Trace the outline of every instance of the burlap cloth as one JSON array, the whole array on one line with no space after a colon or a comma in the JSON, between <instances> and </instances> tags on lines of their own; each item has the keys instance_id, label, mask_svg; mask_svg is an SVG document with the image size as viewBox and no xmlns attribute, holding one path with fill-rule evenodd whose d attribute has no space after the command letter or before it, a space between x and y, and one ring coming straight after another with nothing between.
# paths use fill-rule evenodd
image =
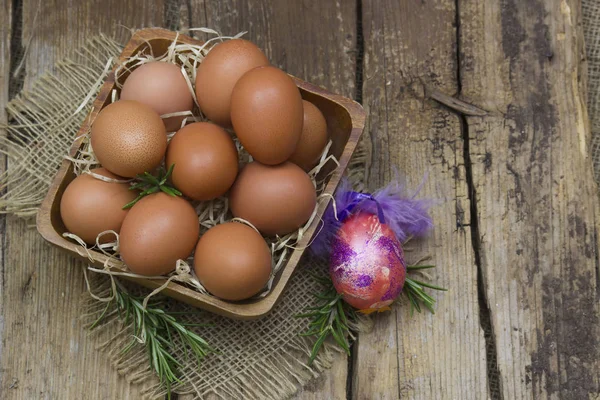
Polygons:
<instances>
[{"instance_id":1,"label":"burlap cloth","mask_svg":"<svg viewBox=\"0 0 600 400\"><path fill-rule=\"evenodd\" d=\"M305 259L291 279L283 298L268 317L257 321L241 322L198 311L180 303L166 299L164 306L168 309L185 312L179 317L183 322L210 323L212 327L196 328L197 332L220 350L220 354L210 355L198 368L194 362L184 363L182 371L184 384L174 388L177 393L195 393L200 399L211 392L223 398L266 399L279 399L291 397L302 386L330 365L335 347L329 343L311 368L306 365L312 342L297 335L306 328L306 320L293 318L306 307L315 304L314 293L321 288L305 270L324 271L326 266L313 259ZM58 64L53 74L44 76L28 91L22 93L9 103L7 109L10 122L6 137L0 137L0 150L9 156L9 169L0 181L0 185L7 189L0 199L0 208L26 218L34 216L58 167L86 113L73 114L102 72L107 59L120 53L122 45L109 38L102 36L90 39L86 46ZM125 355L120 354L120 349L129 342L132 333L118 321L117 314L113 313L104 325L95 330L99 349L110 355L116 369L133 383L151 383L143 394L150 399L164 394L150 368L145 350L141 345ZM592 157L596 179L600 179L600 0L583 0L583 18L588 61L588 104L592 138ZM86 296L82 303L82 319L88 326L103 309L104 305ZM350 167L351 179L359 186L363 183L364 153L360 147ZM109 290L108 278L91 275L90 281L91 289L97 295L107 295ZM132 291L142 291L139 287L129 286ZM174 342L175 349L182 343Z\"/></svg>"}]
</instances>

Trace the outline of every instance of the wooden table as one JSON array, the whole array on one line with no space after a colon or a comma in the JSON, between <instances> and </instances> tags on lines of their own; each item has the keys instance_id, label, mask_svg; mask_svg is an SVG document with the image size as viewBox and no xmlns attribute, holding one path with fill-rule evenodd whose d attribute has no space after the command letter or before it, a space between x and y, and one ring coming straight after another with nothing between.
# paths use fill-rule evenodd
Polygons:
<instances>
[{"instance_id":1,"label":"wooden table","mask_svg":"<svg viewBox=\"0 0 600 400\"><path fill-rule=\"evenodd\" d=\"M365 181L373 189L393 179L395 167L406 175L413 186L428 174L422 195L439 200L433 212L436 230L416 251L431 254L439 267L432 279L451 290L435 296L439 302L437 315L423 314L410 318L407 309L377 316L373 332L360 335L349 359L339 355L332 370L298 395L298 399L486 399L600 399L600 329L599 314L598 201L589 154L590 135L586 112L586 67L579 0L339 0L335 1L141 0L0 1L0 88L0 105L6 104L9 84L27 87L56 61L99 31L125 39L128 27L164 26L174 30L208 25L230 35L248 29L248 38L260 45L274 64L297 76L359 100L370 115L365 133L369 151ZM2 219L2 263L0 309L0 399L135 399L141 388L126 384L77 323L79 294L85 289L77 263L49 247L22 221L10 216ZM440 94L454 96L487 112L485 116L465 115L430 99ZM10 57L11 49L26 49L25 58ZM13 74L22 63L24 81Z\"/></svg>"}]
</instances>

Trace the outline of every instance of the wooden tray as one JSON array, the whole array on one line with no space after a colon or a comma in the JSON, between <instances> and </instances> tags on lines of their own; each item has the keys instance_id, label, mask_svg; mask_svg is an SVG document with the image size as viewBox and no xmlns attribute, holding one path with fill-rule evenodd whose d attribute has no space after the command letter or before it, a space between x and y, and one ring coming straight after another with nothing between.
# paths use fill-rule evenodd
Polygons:
<instances>
[{"instance_id":1,"label":"wooden tray","mask_svg":"<svg viewBox=\"0 0 600 400\"><path fill-rule=\"evenodd\" d=\"M361 105L350 99L329 92L321 88L293 77L304 98L317 106L325 116L333 143L331 151L339 161L339 167L331 163L321 173L325 176L330 173L324 193L333 194L348 164L363 131L365 120L365 113ZM287 263L280 271L273 284L272 290L265 298L240 302L227 302L208 295L204 295L175 282L171 282L162 293L189 304L225 316L238 319L255 319L263 316L271 310L281 295L290 277L301 258L307 244L315 232L320 218L316 218L295 250L289 256ZM60 216L60 201L66 187L75 177L72 164L68 161L64 160L48 191L37 217L37 229L46 240L77 257L82 257L77 251L79 245L63 237L65 228ZM155 55L163 54L176 37L176 32L155 28L137 31L123 50L119 60L123 61L133 55L147 51L151 48ZM93 105L93 109L84 122L77 135L80 136L89 131L89 121L93 121L101 109L110 103L110 92L116 87L114 69L106 79ZM152 289L164 284L164 280L151 280L139 278L126 278ZM99 252L90 251L94 260L93 264L102 267L107 260L106 256ZM193 44L203 43L188 36L178 34L177 42ZM82 144L82 139L75 141L70 150L70 155L74 156ZM322 216L330 201L323 201L318 210L318 217ZM108 265L114 268L118 267L108 259Z\"/></svg>"}]
</instances>

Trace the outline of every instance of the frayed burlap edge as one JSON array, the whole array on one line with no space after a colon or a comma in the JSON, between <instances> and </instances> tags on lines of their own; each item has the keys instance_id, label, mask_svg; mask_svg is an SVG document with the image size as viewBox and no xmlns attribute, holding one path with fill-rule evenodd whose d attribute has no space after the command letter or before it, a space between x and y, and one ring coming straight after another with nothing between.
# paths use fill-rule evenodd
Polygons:
<instances>
[{"instance_id":1,"label":"frayed burlap edge","mask_svg":"<svg viewBox=\"0 0 600 400\"><path fill-rule=\"evenodd\" d=\"M91 100L85 109L76 114L72 105L83 101L90 86L98 77L103 68L99 61L107 54L117 54L121 51L118 43L104 36L98 36L87 41L84 47L76 51L71 59L66 59L56 64L56 72L43 75L35 82L30 90L21 93L6 105L6 110L9 123L0 127L7 134L0 137L0 152L6 155L9 161L7 170L0 176L0 213L9 213L26 218L34 217L64 156L69 148L91 105Z\"/></svg>"}]
</instances>

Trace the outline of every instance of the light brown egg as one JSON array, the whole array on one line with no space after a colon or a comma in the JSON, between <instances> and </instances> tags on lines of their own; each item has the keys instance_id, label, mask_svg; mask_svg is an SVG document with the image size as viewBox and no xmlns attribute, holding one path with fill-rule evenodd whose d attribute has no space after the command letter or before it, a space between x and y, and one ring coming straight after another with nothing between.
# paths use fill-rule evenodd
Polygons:
<instances>
[{"instance_id":1,"label":"light brown egg","mask_svg":"<svg viewBox=\"0 0 600 400\"><path fill-rule=\"evenodd\" d=\"M104 181L87 174L82 174L74 179L67 187L61 198L60 207L60 214L67 231L76 235L89 244L95 244L98 234L104 231L113 230L119 232L128 211L121 208L136 198L138 192L130 191L128 183L113 183ZM113 179L124 180L103 168L92 169L93 173ZM103 235L100 242L107 242L116 239L113 235Z\"/></svg>"},{"instance_id":2,"label":"light brown egg","mask_svg":"<svg viewBox=\"0 0 600 400\"><path fill-rule=\"evenodd\" d=\"M202 285L213 295L225 300L235 301L246 299L256 294L266 285L271 273L271 253L267 244L260 234L247 225L235 222L230 222L218 225L208 230L201 238L197 245L194 257L194 270Z\"/></svg>"},{"instance_id":3,"label":"light brown egg","mask_svg":"<svg viewBox=\"0 0 600 400\"><path fill-rule=\"evenodd\" d=\"M137 101L127 100L120 100L105 107L99 114L91 126L91 142L95 155L104 168L118 175L126 177L133 177L144 172L154 170L161 162L166 150L167 144L166 130L160 116L150 107Z\"/></svg>"},{"instance_id":4,"label":"light brown egg","mask_svg":"<svg viewBox=\"0 0 600 400\"><path fill-rule=\"evenodd\" d=\"M261 66L269 65L269 61L260 49L251 42L241 39L226 41L214 46L198 67L195 84L196 95L201 111L212 121L224 127L231 127L230 109L231 95L235 84L245 73L254 68Z\"/></svg>"},{"instance_id":5,"label":"light brown egg","mask_svg":"<svg viewBox=\"0 0 600 400\"><path fill-rule=\"evenodd\" d=\"M289 162L275 166L267 166L253 161L242 169L230 192L229 205L233 215L249 221L262 233L266 235L283 235L293 232L307 222L316 207L316 192L312 182L306 173L298 166Z\"/></svg>"},{"instance_id":6,"label":"light brown egg","mask_svg":"<svg viewBox=\"0 0 600 400\"><path fill-rule=\"evenodd\" d=\"M209 200L220 196L226 193L234 182L238 172L238 155L236 147L230 135L217 125L205 122L199 122L187 125L176 133L170 142L167 149L166 160L167 167L175 164L172 175L173 184L185 195L195 200Z\"/></svg>"},{"instance_id":7,"label":"light brown egg","mask_svg":"<svg viewBox=\"0 0 600 400\"><path fill-rule=\"evenodd\" d=\"M328 138L327 124L325 118L319 109L313 104L303 99L303 126L301 135L295 151L290 158L289 161L299 166L308 172L316 165L324 149L327 144Z\"/></svg>"},{"instance_id":8,"label":"light brown egg","mask_svg":"<svg viewBox=\"0 0 600 400\"><path fill-rule=\"evenodd\" d=\"M160 192L145 197L136 203L130 210L121 227L120 240L119 246L122 259L132 272L143 275L152 276L164 275L174 270L178 259L186 259L192 252L197 242L199 234L199 223L197 215L193 207L184 199L180 197L174 197Z\"/></svg>"},{"instance_id":9,"label":"light brown egg","mask_svg":"<svg viewBox=\"0 0 600 400\"><path fill-rule=\"evenodd\" d=\"M264 164L273 165L286 161L294 152L302 132L303 118L303 108L301 95L293 80L284 72L274 67L269 66L256 68L245 74L238 82L234 88L231 101L231 118L235 132L245 149L252 155L254 159Z\"/></svg>"},{"instance_id":10,"label":"light brown egg","mask_svg":"<svg viewBox=\"0 0 600 400\"><path fill-rule=\"evenodd\" d=\"M120 100L135 100L150 106L155 112L161 115L184 111L191 111L193 107L193 97L179 65L166 62L149 62L138 67L130 74L123 85L120 95ZM179 129L185 116L163 119L167 131L171 132Z\"/></svg>"}]
</instances>

